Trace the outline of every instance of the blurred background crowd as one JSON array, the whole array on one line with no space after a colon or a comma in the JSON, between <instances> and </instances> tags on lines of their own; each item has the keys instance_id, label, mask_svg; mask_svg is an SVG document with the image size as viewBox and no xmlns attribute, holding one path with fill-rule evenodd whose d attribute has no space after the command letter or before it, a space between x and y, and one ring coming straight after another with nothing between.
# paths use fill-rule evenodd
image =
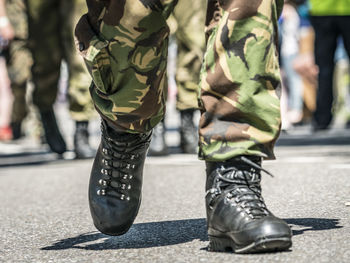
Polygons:
<instances>
[{"instance_id":1,"label":"blurred background crowd","mask_svg":"<svg viewBox=\"0 0 350 263\"><path fill-rule=\"evenodd\" d=\"M67 151L66 137L60 132L67 127L57 125L55 110L55 104L62 102L69 108L70 116L74 123L73 150L77 159L90 158L94 156L94 148L89 143L89 123L98 116L94 111L89 92L91 80L85 69L83 61L75 51L73 31L78 18L86 11L85 0L0 0L0 141L13 142L29 137L49 146L50 151L61 154ZM279 21L279 47L281 71L283 82L281 98L282 122L282 131L287 133L301 126L308 126L313 133L330 129L335 122L350 129L350 80L349 76L350 32L350 0L285 0L285 5ZM180 1L173 14L168 20L171 33L169 51L168 82L169 97L176 98L176 108L180 118L178 130L180 139L179 147L183 153L196 153L197 147L198 86L200 69L205 45L204 29L206 0ZM169 153L165 138L167 129L165 120L155 128L149 155L161 156Z\"/></svg>"}]
</instances>

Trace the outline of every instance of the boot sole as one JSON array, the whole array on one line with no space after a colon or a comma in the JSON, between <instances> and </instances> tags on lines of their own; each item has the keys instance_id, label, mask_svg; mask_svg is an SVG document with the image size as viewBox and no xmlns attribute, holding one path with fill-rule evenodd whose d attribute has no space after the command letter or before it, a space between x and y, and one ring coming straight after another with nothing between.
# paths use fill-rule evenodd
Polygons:
<instances>
[{"instance_id":1,"label":"boot sole","mask_svg":"<svg viewBox=\"0 0 350 263\"><path fill-rule=\"evenodd\" d=\"M248 253L254 253L273 252L287 250L292 246L292 242L290 237L277 237L263 238L259 239L252 243L246 246L237 246L232 239L225 237L221 237L209 236L209 242L208 251L217 252L232 252L241 254Z\"/></svg>"}]
</instances>

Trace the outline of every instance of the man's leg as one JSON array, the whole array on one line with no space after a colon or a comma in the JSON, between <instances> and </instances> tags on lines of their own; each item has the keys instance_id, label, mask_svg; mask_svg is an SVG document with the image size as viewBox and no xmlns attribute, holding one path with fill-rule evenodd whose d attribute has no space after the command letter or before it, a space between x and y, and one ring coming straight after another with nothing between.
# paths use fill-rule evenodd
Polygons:
<instances>
[{"instance_id":1,"label":"man's leg","mask_svg":"<svg viewBox=\"0 0 350 263\"><path fill-rule=\"evenodd\" d=\"M313 127L314 131L327 129L332 121L333 91L334 56L337 45L337 39L339 35L339 31L334 17L317 17L315 16L310 18L315 32L315 62L319 68L317 93L316 104L316 108L313 114Z\"/></svg>"},{"instance_id":2,"label":"man's leg","mask_svg":"<svg viewBox=\"0 0 350 263\"><path fill-rule=\"evenodd\" d=\"M69 82L68 92L69 108L71 117L75 122L74 145L74 150L76 159L94 158L95 150L89 145L89 132L88 130L89 120L96 116L89 90L91 78L85 67L83 59L77 52L75 48L73 35L72 33L76 24L81 16L87 11L85 0L60 0L60 15L62 23L61 26L61 42L64 52L64 58L67 63L68 68Z\"/></svg>"},{"instance_id":3,"label":"man's leg","mask_svg":"<svg viewBox=\"0 0 350 263\"><path fill-rule=\"evenodd\" d=\"M7 68L11 83L11 87L14 98L13 103L11 119L11 126L13 135L13 139L19 139L22 135L22 122L25 118L27 114L27 107L25 98L27 81L30 79L31 74L30 69L32 65L32 58L27 46L28 32L27 17L23 1L6 1L6 10L11 23L15 31L16 39L12 40L6 52Z\"/></svg>"},{"instance_id":4,"label":"man's leg","mask_svg":"<svg viewBox=\"0 0 350 263\"><path fill-rule=\"evenodd\" d=\"M288 249L291 245L291 230L284 221L274 216L267 208L261 195L261 171L266 171L261 168L261 158L274 159L273 147L280 130L280 111L279 107L280 77L276 45L277 39L277 22L283 1L267 0L253 0L248 3L244 0L218 1L209 1L207 22L208 34L207 49L201 74L201 91L202 113L200 123L200 157L206 161L207 170L206 197L208 232L210 241L209 249L215 251L224 251L230 248L237 253L257 252Z\"/></svg>"},{"instance_id":5,"label":"man's leg","mask_svg":"<svg viewBox=\"0 0 350 263\"><path fill-rule=\"evenodd\" d=\"M206 4L206 0L194 0L192 1L185 1L179 2L174 11L174 16L178 24L176 33L175 34L178 48L176 74L176 82L178 91L176 107L180 114L180 147L184 153L196 153L198 149L198 132L193 120L194 111L198 110L198 102L199 86L198 88L200 70L203 58L205 47L205 41L204 28Z\"/></svg>"},{"instance_id":6,"label":"man's leg","mask_svg":"<svg viewBox=\"0 0 350 263\"><path fill-rule=\"evenodd\" d=\"M151 130L164 116L166 96L165 88L168 35L169 31L165 20L177 1L167 1L164 5L162 0L155 3L151 1L105 1L87 0L88 13L81 18L77 25L75 32L78 47L84 58L93 80L90 91L96 108L102 118L102 134L101 143L95 159L91 174L89 188L89 197L90 209L95 225L101 232L111 235L121 235L128 231L137 214L141 199L142 176L144 163L151 136Z\"/></svg>"},{"instance_id":7,"label":"man's leg","mask_svg":"<svg viewBox=\"0 0 350 263\"><path fill-rule=\"evenodd\" d=\"M52 151L62 155L66 150L66 144L58 128L53 106L57 96L58 83L59 79L61 62L63 57L62 50L60 43L60 20L59 13L57 9L59 0L26 0L29 31L29 45L33 58L34 63L32 67L32 77L35 88L33 94L33 103L38 107L45 132L45 138Z\"/></svg>"},{"instance_id":8,"label":"man's leg","mask_svg":"<svg viewBox=\"0 0 350 263\"><path fill-rule=\"evenodd\" d=\"M22 122L25 118L27 114L27 104L25 99L27 82L30 76L30 68L32 64L32 60L30 52L27 48L24 40L14 40L10 44L6 58L7 58L7 65L10 81L11 79L11 87L14 98L12 107L11 122L11 126L13 135L13 139L19 139L22 135Z\"/></svg>"}]
</instances>

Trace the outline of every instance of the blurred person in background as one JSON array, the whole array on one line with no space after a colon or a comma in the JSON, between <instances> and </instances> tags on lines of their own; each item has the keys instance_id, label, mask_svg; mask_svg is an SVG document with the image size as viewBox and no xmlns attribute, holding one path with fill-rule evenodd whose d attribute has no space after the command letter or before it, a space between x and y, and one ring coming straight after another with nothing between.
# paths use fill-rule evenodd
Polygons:
<instances>
[{"instance_id":1,"label":"blurred person in background","mask_svg":"<svg viewBox=\"0 0 350 263\"><path fill-rule=\"evenodd\" d=\"M287 130L293 125L300 123L303 115L303 95L302 97L303 87L302 80L299 74L295 70L293 66L295 60L298 56L300 51L299 49L300 29L300 19L297 11L297 7L301 0L285 0L283 11L279 21L280 21L280 51L281 67L283 79L283 88L281 100L282 130Z\"/></svg>"},{"instance_id":2,"label":"blurred person in background","mask_svg":"<svg viewBox=\"0 0 350 263\"><path fill-rule=\"evenodd\" d=\"M10 125L11 114L12 104L12 94L10 88L10 82L8 78L5 61L1 54L0 54L0 141L7 141L12 139L12 131ZM0 38L0 43L2 40L0 36ZM0 53L1 53L1 49L0 48Z\"/></svg>"},{"instance_id":3,"label":"blurred person in background","mask_svg":"<svg viewBox=\"0 0 350 263\"><path fill-rule=\"evenodd\" d=\"M72 119L75 121L74 150L77 158L80 159L93 157L95 152L89 144L89 138L88 125L89 121L94 115L94 111L89 92L89 87L91 80L83 64L83 60L76 54L73 36L73 28L79 16L86 11L85 0L27 0L28 29L29 33L28 45L32 54L34 63L32 67L32 78L35 88L33 96L34 103L38 106L45 132L45 136L48 143L53 151L59 153L64 153L66 150L66 144L58 128L53 108L53 105L56 100L62 60L66 61L68 68L68 92L69 108Z\"/></svg>"},{"instance_id":4,"label":"blurred person in background","mask_svg":"<svg viewBox=\"0 0 350 263\"><path fill-rule=\"evenodd\" d=\"M304 103L303 116L303 123L309 123L312 119L312 115L315 110L316 106L316 94L317 88L318 68L315 63L314 48L314 31L311 25L309 14L309 5L307 1L304 1L304 3L298 6L298 11L300 18L300 27L299 54L294 61L293 65L294 69L298 72L302 79L303 85L303 99Z\"/></svg>"},{"instance_id":5,"label":"blurred person in background","mask_svg":"<svg viewBox=\"0 0 350 263\"><path fill-rule=\"evenodd\" d=\"M9 41L13 39L15 34L7 15L5 7L3 0L0 0L0 141L12 139L12 131L10 127L10 123L12 104L12 95L10 89L10 83L8 77L4 58L3 57L3 49L7 48Z\"/></svg>"},{"instance_id":6,"label":"blurred person in background","mask_svg":"<svg viewBox=\"0 0 350 263\"><path fill-rule=\"evenodd\" d=\"M182 153L196 154L198 146L198 131L193 119L195 113L198 109L199 85L199 77L205 46L205 42L204 27L205 19L206 1L202 0L195 0L191 1L179 1L172 14L168 22L174 31L177 50L175 76L177 90L176 101L176 108L180 115L180 125L179 129L180 135L180 146ZM154 156L166 155L168 151L164 136L166 129L164 121L161 121L154 129L151 144L149 150L149 155Z\"/></svg>"},{"instance_id":7,"label":"blurred person in background","mask_svg":"<svg viewBox=\"0 0 350 263\"><path fill-rule=\"evenodd\" d=\"M0 4L6 11L8 20L13 32L13 37L8 39L9 43L4 52L6 59L8 72L10 80L12 93L14 98L12 107L11 122L11 126L14 140L18 139L22 136L21 125L27 114L26 91L27 83L30 78L30 68L32 64L32 58L27 46L28 38L27 18L25 4L23 0L0 0Z\"/></svg>"},{"instance_id":8,"label":"blurred person in background","mask_svg":"<svg viewBox=\"0 0 350 263\"><path fill-rule=\"evenodd\" d=\"M17 0L0 0L2 5L6 4L7 17L14 30L14 35L6 51L6 55L8 68L14 100L11 124L14 140L22 137L22 123L28 112L26 101L26 95L27 83L31 77L34 83L34 91L32 95L33 102L38 108L43 126L46 140L52 151L61 154L67 150L65 141L58 127L53 107L57 95L62 59L67 62L69 74L69 86L68 91L70 111L72 117L75 122L74 147L76 158L80 159L93 157L95 152L89 144L88 121L94 114L93 105L88 90L91 79L86 71L81 57L76 54L73 36L73 27L77 19L85 10L84 1L77 1Z\"/></svg>"},{"instance_id":9,"label":"blurred person in background","mask_svg":"<svg viewBox=\"0 0 350 263\"><path fill-rule=\"evenodd\" d=\"M12 131L10 125L11 114L12 106L12 96L10 88L10 82L8 78L5 60L2 53L2 49L6 47L8 42L6 33L2 33L3 29L9 25L0 7L0 141L7 141L12 139ZM6 37L2 37L3 34Z\"/></svg>"},{"instance_id":10,"label":"blurred person in background","mask_svg":"<svg viewBox=\"0 0 350 263\"><path fill-rule=\"evenodd\" d=\"M315 32L315 60L319 69L316 108L313 117L313 123L312 121L313 130L316 131L328 129L333 117L332 109L334 96L333 93L333 76L335 64L334 56L338 43L339 36L343 38L344 46L349 56L350 52L350 0L309 0L310 6L310 19Z\"/></svg>"},{"instance_id":11,"label":"blurred person in background","mask_svg":"<svg viewBox=\"0 0 350 263\"><path fill-rule=\"evenodd\" d=\"M9 40L13 39L14 35L14 31L8 19L3 1L4 0L0 0L0 141L12 139L12 131L10 127L11 109L12 100L12 96L9 85L9 81L6 68L5 62L3 56L3 49L7 47Z\"/></svg>"}]
</instances>

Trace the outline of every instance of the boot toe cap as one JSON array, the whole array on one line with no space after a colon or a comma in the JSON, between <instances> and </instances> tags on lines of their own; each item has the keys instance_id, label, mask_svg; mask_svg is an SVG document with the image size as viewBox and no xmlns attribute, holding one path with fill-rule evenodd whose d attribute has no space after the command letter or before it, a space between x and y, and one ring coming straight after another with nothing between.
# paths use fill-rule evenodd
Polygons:
<instances>
[{"instance_id":1,"label":"boot toe cap","mask_svg":"<svg viewBox=\"0 0 350 263\"><path fill-rule=\"evenodd\" d=\"M116 236L117 235L121 235L127 232L133 223L136 216L139 207L128 203L124 201L115 200L111 200L98 202L94 202L90 202L90 209L94 224L97 229L104 234Z\"/></svg>"}]
</instances>

